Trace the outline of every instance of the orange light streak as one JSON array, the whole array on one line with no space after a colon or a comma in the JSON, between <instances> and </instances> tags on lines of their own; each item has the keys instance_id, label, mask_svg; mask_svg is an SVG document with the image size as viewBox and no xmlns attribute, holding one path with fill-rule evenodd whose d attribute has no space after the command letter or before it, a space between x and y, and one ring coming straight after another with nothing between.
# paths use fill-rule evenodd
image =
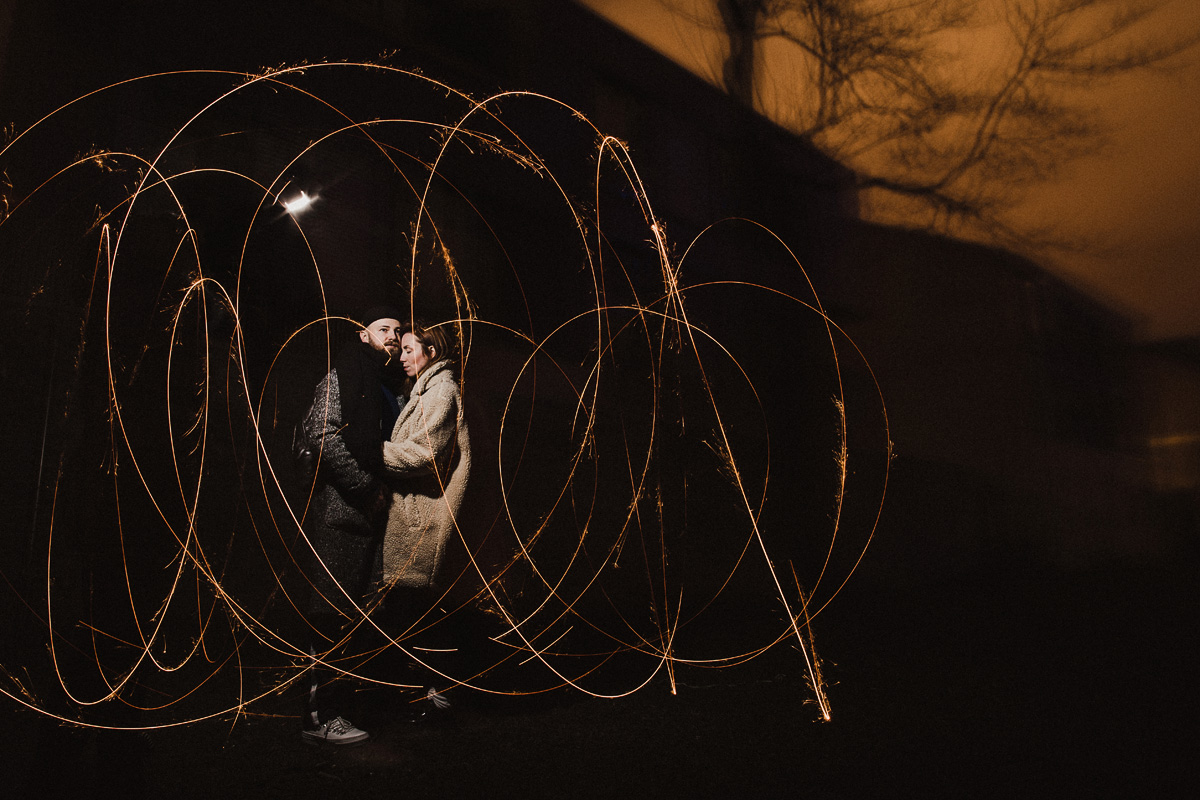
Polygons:
<instances>
[{"instance_id":1,"label":"orange light streak","mask_svg":"<svg viewBox=\"0 0 1200 800\"><path fill-rule=\"evenodd\" d=\"M797 648L822 721L832 717L810 624L848 582L875 533L891 455L885 408L864 355L826 313L796 255L772 232L751 222L807 288L808 296L747 280L688 281L697 248L743 220L717 221L677 255L626 144L599 131L581 112L543 94L508 92L477 100L418 73L375 64L328 63L245 74L202 71L146 76L85 95L47 115L0 147L0 173L6 177L0 248L50 224L42 202L63 204L61 188L97 193L77 241L48 241L44 247L93 247L92 284L78 310L78 351L47 381L47 434L60 450L44 525L35 520L29 533L45 568L36 583L10 579L20 566L0 564L7 583L44 596L20 599L46 642L46 664L0 665L0 690L13 701L74 725L108 727L101 709L115 700L135 708L144 730L249 713L257 702L300 681L313 663L372 686L406 689L415 685L370 671L375 658L390 650L454 686L495 694L529 694L568 687L598 697L621 697L649 686L661 672L675 694L684 667L723 668L746 662L785 641ZM388 588L365 600L337 587L354 612L322 653L308 653L304 595L314 587L297 560L304 554L328 571L305 533L317 485L293 488L279 435L289 424L278 409L298 361L329 370L337 337L352 330L352 321L331 311L327 254L314 233L328 204L305 192L282 202L292 170L339 146L376 171L407 217L364 220L404 241L404 263L388 272L414 319L427 311L426 286L439 287L464 358L461 380L464 403L490 404L487 379L512 378L499 389L491 528L503 557L486 559L473 524L458 519L457 543L468 562L405 630L392 630L376 611ZM746 292L781 303L820 327L832 370L837 445L831 465L837 486L823 564L806 592L789 554L807 532L763 528L768 489L789 457L771 449L770 418L740 346L709 333L693 299L712 292ZM200 87L194 113L147 154L95 148L36 179L6 168L54 133L75 132L72 115L114 95L163 82ZM532 175L546 191L536 201L563 214L557 229L528 224L522 234L569 244L580 263L563 267L563 279L580 276L578 291L558 297L558 311L534 313L527 275L479 183L461 177L464 164L502 196L512 168ZM329 114L309 139L259 175L201 162L192 138L239 133L238 103L267 87L275 101ZM272 339L255 338L254 289L263 245L285 235L304 256L291 266L297 281L311 279L315 315ZM706 652L705 618L748 570L763 570L761 613L787 612L783 628L722 652ZM482 607L503 630L483 637L504 651L484 666L459 675L443 659L481 642L449 647L423 644L420 637ZM195 206L195 185L251 197L239 220L233 270L209 262L210 217ZM332 94L364 81L428 92L428 113L350 115ZM489 237L510 273L486 276L521 299L524 330L499 313L458 237L469 222ZM878 462L879 482L856 494L875 504L868 530L856 521L849 568L839 574L851 458ZM571 125L586 146L563 158L531 146L540 131L511 128L502 112L513 105L537 107L547 122ZM95 489L94 442L75 443L75 429L108 427L104 500L90 516L72 515L63 498ZM74 559L105 546L117 549L119 569L97 558L86 565L106 602L67 584ZM738 522L727 529L700 531L685 520L714 513L702 491L718 476L731 494L719 512ZM852 444L847 404L867 407L884 433L860 452ZM616 691L589 687L619 655L638 663ZM608 234L609 215L629 212L642 222L641 246ZM655 288L625 262L636 246L654 250ZM846 398L843 368L870 376L874 396ZM589 158L595 168L586 194L564 176ZM85 407L101 368L108 402L102 414ZM274 671L279 680L256 693L245 677L256 668ZM158 252L151 227L168 218L178 223ZM135 289L149 274L159 288L149 308ZM708 556L715 577L698 578L687 565ZM521 686L497 677L510 661L523 670ZM707 466L686 456L693 440L716 460ZM780 547L792 568L787 582L774 565ZM730 407L717 398L735 390L749 405ZM72 261L59 259L55 275L66 286ZM623 209L611 200L614 182L629 199ZM103 320L91 320L94 297L103 297ZM762 451L750 451L746 436L762 437ZM504 374L487 359L510 356Z\"/></svg>"}]
</instances>

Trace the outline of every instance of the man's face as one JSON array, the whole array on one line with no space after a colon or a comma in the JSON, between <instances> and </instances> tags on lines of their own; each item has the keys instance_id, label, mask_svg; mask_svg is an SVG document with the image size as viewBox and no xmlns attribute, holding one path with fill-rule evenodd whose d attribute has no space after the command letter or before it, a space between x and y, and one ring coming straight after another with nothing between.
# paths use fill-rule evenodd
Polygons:
<instances>
[{"instance_id":1,"label":"man's face","mask_svg":"<svg viewBox=\"0 0 1200 800\"><path fill-rule=\"evenodd\" d=\"M377 350L387 354L389 358L396 356L400 351L399 331L401 324L397 319L384 318L374 321L359 333L360 339Z\"/></svg>"}]
</instances>

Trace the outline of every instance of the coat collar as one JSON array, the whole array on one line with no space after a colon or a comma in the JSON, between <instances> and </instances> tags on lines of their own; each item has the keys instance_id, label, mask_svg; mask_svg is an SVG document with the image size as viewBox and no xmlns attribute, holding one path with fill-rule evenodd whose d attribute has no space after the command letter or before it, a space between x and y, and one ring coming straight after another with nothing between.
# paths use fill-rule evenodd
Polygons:
<instances>
[{"instance_id":1,"label":"coat collar","mask_svg":"<svg viewBox=\"0 0 1200 800\"><path fill-rule=\"evenodd\" d=\"M411 391L411 395L415 396L424 392L431 381L436 377L444 373L449 377L451 364L449 360L445 359L441 359L430 366L417 377Z\"/></svg>"}]
</instances>

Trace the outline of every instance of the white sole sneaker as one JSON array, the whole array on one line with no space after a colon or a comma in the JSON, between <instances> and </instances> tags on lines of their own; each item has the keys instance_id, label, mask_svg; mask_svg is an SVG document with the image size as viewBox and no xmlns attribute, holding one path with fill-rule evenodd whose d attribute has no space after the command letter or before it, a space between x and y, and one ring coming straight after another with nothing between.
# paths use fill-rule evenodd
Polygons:
<instances>
[{"instance_id":1,"label":"white sole sneaker","mask_svg":"<svg viewBox=\"0 0 1200 800\"><path fill-rule=\"evenodd\" d=\"M346 745L355 744L365 741L369 738L369 734L356 727L350 722L339 716L310 730L302 730L302 737L304 741L337 745Z\"/></svg>"}]
</instances>

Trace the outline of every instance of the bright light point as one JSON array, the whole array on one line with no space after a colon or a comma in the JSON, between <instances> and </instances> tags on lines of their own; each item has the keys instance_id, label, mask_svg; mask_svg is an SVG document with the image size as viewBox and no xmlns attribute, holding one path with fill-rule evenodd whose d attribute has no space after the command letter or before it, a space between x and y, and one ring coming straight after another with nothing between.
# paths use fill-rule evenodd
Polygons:
<instances>
[{"instance_id":1,"label":"bright light point","mask_svg":"<svg viewBox=\"0 0 1200 800\"><path fill-rule=\"evenodd\" d=\"M301 191L299 195L287 201L283 202L283 206L286 211L293 216L302 213L310 208L316 198L308 196L306 192Z\"/></svg>"}]
</instances>

